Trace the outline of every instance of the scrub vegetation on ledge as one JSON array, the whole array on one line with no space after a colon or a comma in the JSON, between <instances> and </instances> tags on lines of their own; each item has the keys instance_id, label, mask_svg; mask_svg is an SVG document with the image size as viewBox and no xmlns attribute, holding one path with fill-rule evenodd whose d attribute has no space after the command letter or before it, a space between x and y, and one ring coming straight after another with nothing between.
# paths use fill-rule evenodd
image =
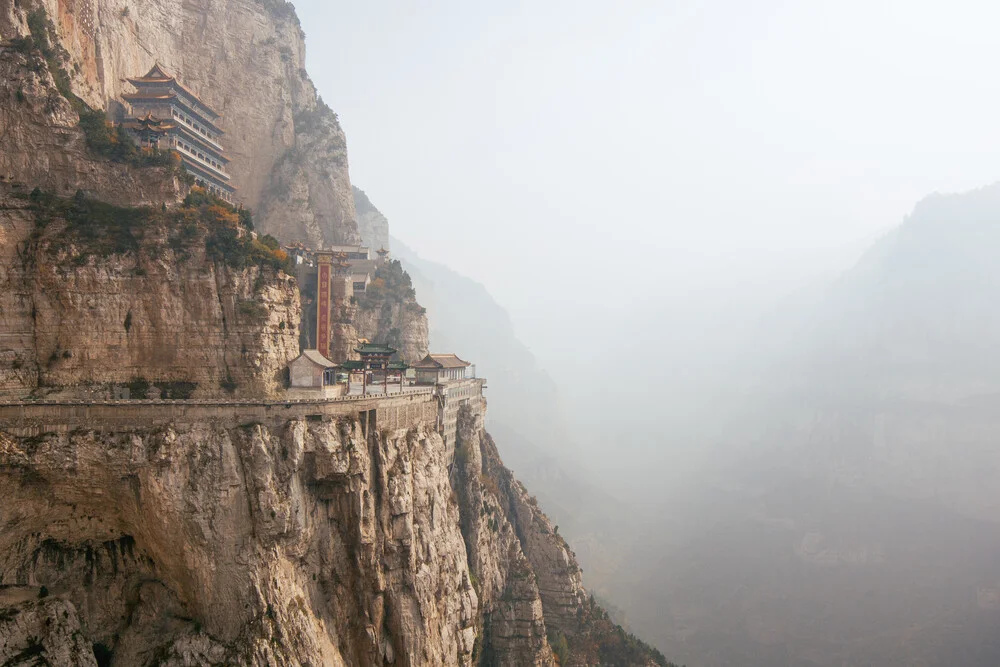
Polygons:
<instances>
[{"instance_id":1,"label":"scrub vegetation on ledge","mask_svg":"<svg viewBox=\"0 0 1000 667\"><path fill-rule=\"evenodd\" d=\"M371 310L388 307L394 304L405 304L418 314L423 314L427 311L416 302L416 293L409 275L398 260L393 260L378 267L372 278L372 281L365 291L356 298L361 309Z\"/></svg>"},{"instance_id":2,"label":"scrub vegetation on ledge","mask_svg":"<svg viewBox=\"0 0 1000 667\"><path fill-rule=\"evenodd\" d=\"M181 260L185 259L193 245L202 239L208 256L233 268L240 269L257 266L294 275L288 256L280 249L278 241L269 235L256 239L252 233L252 215L248 210L238 209L199 188L194 188L179 207L121 207L89 198L80 190L73 198L61 198L36 189L29 196L35 214L36 238L40 237L44 229L57 220L66 220L66 229L52 239L55 248L72 251L72 262L84 265L90 256L106 257L138 252L148 234L157 238L165 232L167 244Z\"/></svg>"},{"instance_id":3,"label":"scrub vegetation on ledge","mask_svg":"<svg viewBox=\"0 0 1000 667\"><path fill-rule=\"evenodd\" d=\"M43 7L29 13L27 20L30 35L13 39L10 46L29 57L30 67L37 72L49 70L59 94L68 100L79 116L81 129L84 133L89 150L96 155L112 161L139 167L173 167L180 173L181 161L174 151L163 151L153 148L139 148L123 127L108 123L104 110L92 108L73 93L66 67L69 57L65 49L59 43L56 29Z\"/></svg>"}]
</instances>

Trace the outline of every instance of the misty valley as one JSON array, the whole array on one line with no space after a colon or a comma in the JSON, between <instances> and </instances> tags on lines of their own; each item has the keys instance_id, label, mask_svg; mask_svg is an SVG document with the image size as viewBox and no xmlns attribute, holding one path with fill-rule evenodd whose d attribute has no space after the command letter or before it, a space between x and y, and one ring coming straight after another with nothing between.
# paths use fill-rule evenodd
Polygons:
<instances>
[{"instance_id":1,"label":"misty valley","mask_svg":"<svg viewBox=\"0 0 1000 667\"><path fill-rule=\"evenodd\" d=\"M1000 205L996 27L1000 10L985 2L606 2L583 0L503 3L293 0L0 0L0 667L1000 667Z\"/></svg>"}]
</instances>

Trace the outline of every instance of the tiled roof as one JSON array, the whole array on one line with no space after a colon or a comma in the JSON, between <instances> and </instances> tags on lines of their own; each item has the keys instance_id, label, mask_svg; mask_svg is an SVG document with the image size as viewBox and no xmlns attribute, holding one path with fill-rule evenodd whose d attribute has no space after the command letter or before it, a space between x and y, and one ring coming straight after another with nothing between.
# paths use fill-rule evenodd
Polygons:
<instances>
[{"instance_id":1,"label":"tiled roof","mask_svg":"<svg viewBox=\"0 0 1000 667\"><path fill-rule=\"evenodd\" d=\"M196 95L184 86L172 75L171 75L157 63L153 67L145 76L127 79L134 85L146 83L159 84L170 83L195 100L201 107L214 116L214 120L221 118L220 114L210 107Z\"/></svg>"},{"instance_id":2,"label":"tiled roof","mask_svg":"<svg viewBox=\"0 0 1000 667\"><path fill-rule=\"evenodd\" d=\"M369 343L363 345L355 351L363 355L367 354L372 355L391 355L397 353L396 349L386 345L373 344Z\"/></svg>"},{"instance_id":3,"label":"tiled roof","mask_svg":"<svg viewBox=\"0 0 1000 667\"><path fill-rule=\"evenodd\" d=\"M304 357L310 361L325 368L330 368L336 366L336 364L321 354L318 350L312 349L303 351L299 358Z\"/></svg>"},{"instance_id":4,"label":"tiled roof","mask_svg":"<svg viewBox=\"0 0 1000 667\"><path fill-rule=\"evenodd\" d=\"M413 365L414 368L433 369L446 369L463 368L471 366L471 364L461 359L454 354L429 354L423 359Z\"/></svg>"}]
</instances>

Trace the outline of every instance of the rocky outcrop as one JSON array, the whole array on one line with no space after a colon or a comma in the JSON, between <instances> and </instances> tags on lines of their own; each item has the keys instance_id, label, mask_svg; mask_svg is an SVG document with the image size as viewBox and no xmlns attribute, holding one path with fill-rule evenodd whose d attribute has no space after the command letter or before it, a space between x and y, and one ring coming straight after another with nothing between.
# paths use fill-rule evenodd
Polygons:
<instances>
[{"instance_id":1,"label":"rocky outcrop","mask_svg":"<svg viewBox=\"0 0 1000 667\"><path fill-rule=\"evenodd\" d=\"M597 631L572 553L502 463L477 411L465 409L457 463L427 416L404 410L378 429L377 409L350 417L267 417L268 423L240 422L232 405L199 406L213 416L197 418L185 404L103 406L123 419L97 423L78 418L90 409L75 404L39 423L16 416L0 428L0 653L2 664L215 666L220 665L461 665L646 664L647 652L605 655L606 635ZM302 35L290 4L280 0L22 0L0 6L0 75L8 85L0 89L0 387L0 396L104 399L135 390L166 398L280 397L283 369L298 353L299 294L280 250L250 238L247 216L199 192L188 193L173 167L148 168L96 158L84 104L114 113L125 80L159 61L220 112L241 200L258 210L257 229L314 246L359 241L347 170L346 143L335 114L319 100L304 71ZM405 271L396 261L384 265L371 290L352 304L348 323L358 336L393 345L410 361L427 353L427 319ZM148 408L167 411L159 426L123 418ZM38 38L39 7L55 24ZM278 414L288 405L272 404L253 414Z\"/></svg>"},{"instance_id":2,"label":"rocky outcrop","mask_svg":"<svg viewBox=\"0 0 1000 667\"><path fill-rule=\"evenodd\" d=\"M95 232L96 238L86 237L87 217L71 225L60 211L52 212L27 196L0 196L0 395L23 396L30 393L70 392L75 396L111 398L114 389L134 382L159 383L165 392L183 384L198 397L227 395L266 396L282 391L283 373L288 361L298 356L299 297L294 279L263 265L234 268L208 254L204 228L192 222L179 229L151 220L134 226L125 242L141 236L135 247L108 248L108 231ZM74 216L84 215L70 205L65 211Z\"/></svg>"},{"instance_id":3,"label":"rocky outcrop","mask_svg":"<svg viewBox=\"0 0 1000 667\"><path fill-rule=\"evenodd\" d=\"M466 543L471 571L475 577L482 612L481 641L476 655L487 664L502 666L553 665L554 661L547 641L543 606L534 574L522 549L521 542L508 516L508 508L495 479L484 473L482 423L480 415L463 408L459 415L456 445L455 483L462 510L462 528Z\"/></svg>"},{"instance_id":4,"label":"rocky outcrop","mask_svg":"<svg viewBox=\"0 0 1000 667\"><path fill-rule=\"evenodd\" d=\"M390 345L399 351L399 357L411 363L426 356L429 346L427 312L417 301L417 296L410 277L398 261L391 260L379 264L367 289L354 297L349 319L357 336L373 341Z\"/></svg>"},{"instance_id":5,"label":"rocky outcrop","mask_svg":"<svg viewBox=\"0 0 1000 667\"><path fill-rule=\"evenodd\" d=\"M137 168L96 158L87 149L85 137L79 126L79 114L58 91L44 61L37 52L27 53L0 45L0 141L0 189L20 188L26 192L36 187L55 194L69 196L80 190L93 197L121 205L148 205L180 201L183 187L172 168Z\"/></svg>"},{"instance_id":6,"label":"rocky outcrop","mask_svg":"<svg viewBox=\"0 0 1000 667\"><path fill-rule=\"evenodd\" d=\"M354 218L354 207L350 192L343 186L347 178L347 161L346 140L335 113L320 100L311 108L297 113L294 144L276 162L269 180L260 197L257 213L262 222L262 228L284 240L303 242L315 249L335 244L355 244L361 241Z\"/></svg>"},{"instance_id":7,"label":"rocky outcrop","mask_svg":"<svg viewBox=\"0 0 1000 667\"><path fill-rule=\"evenodd\" d=\"M582 584L582 572L569 546L538 507L537 502L503 465L494 441L483 429L482 414L465 406L459 412L453 480L460 500L463 533L469 555L470 569L477 579L482 618L480 657L489 665L551 665L554 654L560 665L586 665L609 664L629 666L670 665L660 653L630 635L609 620L608 615L589 598Z\"/></svg>"},{"instance_id":8,"label":"rocky outcrop","mask_svg":"<svg viewBox=\"0 0 1000 667\"><path fill-rule=\"evenodd\" d=\"M429 347L428 336L428 326L426 314L414 300L387 302L375 308L358 308L354 317L354 326L358 336L373 341L384 342L397 348L402 359L412 362L423 358L428 352Z\"/></svg>"},{"instance_id":9,"label":"rocky outcrop","mask_svg":"<svg viewBox=\"0 0 1000 667\"><path fill-rule=\"evenodd\" d=\"M572 553L503 465L482 425L482 412L465 407L461 412L454 466L441 436L414 411L388 429L372 416L281 418L243 424L222 412L212 423L183 421L96 428L85 423L48 421L51 432L40 432L33 421L0 422L0 489L10 510L0 515L0 647L10 655L44 651L51 664L92 665L87 648L106 665L511 665L668 665L664 659L612 624L585 594Z\"/></svg>"},{"instance_id":10,"label":"rocky outcrop","mask_svg":"<svg viewBox=\"0 0 1000 667\"><path fill-rule=\"evenodd\" d=\"M353 198L357 217L358 228L363 243L375 251L383 248L391 250L388 219L374 206L364 191L352 185Z\"/></svg>"},{"instance_id":11,"label":"rocky outcrop","mask_svg":"<svg viewBox=\"0 0 1000 667\"><path fill-rule=\"evenodd\" d=\"M8 587L0 590L0 664L13 666L28 665L49 665L53 667L98 667L94 648L82 635L76 608L67 600L47 597L47 590L36 587Z\"/></svg>"},{"instance_id":12,"label":"rocky outcrop","mask_svg":"<svg viewBox=\"0 0 1000 667\"><path fill-rule=\"evenodd\" d=\"M272 428L254 424L227 428L205 424L112 432L77 431L18 438L0 433L0 484L12 509L0 518L0 584L44 587L69 615L57 631L66 651L79 644L70 606L79 614L79 636L108 650L113 665L416 665L470 665L478 600L468 574L456 505L447 476L442 439L420 428L363 435L360 423L349 421L290 421ZM22 626L33 622L20 608L0 612L0 620L18 613Z\"/></svg>"},{"instance_id":13,"label":"rocky outcrop","mask_svg":"<svg viewBox=\"0 0 1000 667\"><path fill-rule=\"evenodd\" d=\"M358 241L344 135L334 114L321 102L304 68L304 38L291 4L280 0L234 0L182 2L178 0L28 0L0 5L0 40L29 34L27 15L39 6L45 9L68 56L64 63L72 91L92 107L116 113L121 94L129 88L126 78L142 75L158 61L223 116L224 141L240 202L259 211L258 228L285 241L301 241L316 245ZM11 143L16 154L0 159L0 165L36 164L34 169L13 174L33 188L47 160L67 170L77 169L72 155L62 156L57 137ZM60 125L72 125L72 116L61 110ZM10 113L21 113L16 105L0 100ZM6 86L0 96L11 95Z\"/></svg>"}]
</instances>

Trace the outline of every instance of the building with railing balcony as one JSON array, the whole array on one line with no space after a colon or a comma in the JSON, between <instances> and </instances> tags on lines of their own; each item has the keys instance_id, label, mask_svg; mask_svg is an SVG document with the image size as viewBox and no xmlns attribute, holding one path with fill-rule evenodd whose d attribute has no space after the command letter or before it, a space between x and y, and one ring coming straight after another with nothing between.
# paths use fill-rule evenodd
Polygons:
<instances>
[{"instance_id":1,"label":"building with railing balcony","mask_svg":"<svg viewBox=\"0 0 1000 667\"><path fill-rule=\"evenodd\" d=\"M181 157L183 168L195 178L195 182L226 201L233 202L236 191L226 170L229 161L220 142L223 132L217 124L222 117L157 64L145 76L127 79L137 90L122 96L128 107L128 112L123 124L142 146L176 150Z\"/></svg>"}]
</instances>

